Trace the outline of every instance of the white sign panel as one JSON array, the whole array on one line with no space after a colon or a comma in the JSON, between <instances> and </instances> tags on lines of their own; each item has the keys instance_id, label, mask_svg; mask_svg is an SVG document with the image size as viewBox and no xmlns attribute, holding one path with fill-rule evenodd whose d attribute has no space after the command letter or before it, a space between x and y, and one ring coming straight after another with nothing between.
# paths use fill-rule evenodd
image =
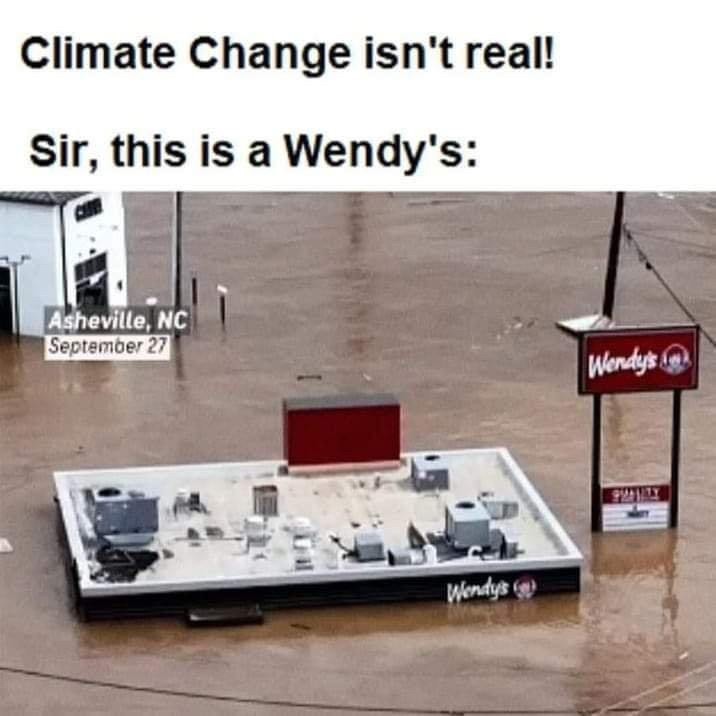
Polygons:
<instances>
[{"instance_id":1,"label":"white sign panel","mask_svg":"<svg viewBox=\"0 0 716 716\"><path fill-rule=\"evenodd\" d=\"M602 488L602 515L603 531L637 530L652 529L666 529L669 525L671 488L669 484L627 484L625 485L613 485Z\"/></svg>"}]
</instances>

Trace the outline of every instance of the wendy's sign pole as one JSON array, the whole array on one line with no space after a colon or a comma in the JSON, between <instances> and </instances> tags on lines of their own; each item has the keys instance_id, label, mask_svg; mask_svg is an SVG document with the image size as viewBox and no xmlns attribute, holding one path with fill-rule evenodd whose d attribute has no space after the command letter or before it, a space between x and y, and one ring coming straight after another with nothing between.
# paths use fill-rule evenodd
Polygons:
<instances>
[{"instance_id":1,"label":"wendy's sign pole","mask_svg":"<svg viewBox=\"0 0 716 716\"><path fill-rule=\"evenodd\" d=\"M601 459L601 395L606 394L663 391L673 390L671 477L669 527L678 526L681 404L681 392L698 388L699 330L698 325L683 325L596 330L588 330L579 334L578 353L578 393L584 395L592 395L594 399L593 424L591 528L593 532L602 531L604 518L600 475ZM634 507L637 517L640 511Z\"/></svg>"},{"instance_id":2,"label":"wendy's sign pole","mask_svg":"<svg viewBox=\"0 0 716 716\"><path fill-rule=\"evenodd\" d=\"M672 435L671 470L671 489L670 512L670 519L669 526L673 528L678 527L679 493L679 480L680 446L681 406L681 389L673 390Z\"/></svg>"}]
</instances>

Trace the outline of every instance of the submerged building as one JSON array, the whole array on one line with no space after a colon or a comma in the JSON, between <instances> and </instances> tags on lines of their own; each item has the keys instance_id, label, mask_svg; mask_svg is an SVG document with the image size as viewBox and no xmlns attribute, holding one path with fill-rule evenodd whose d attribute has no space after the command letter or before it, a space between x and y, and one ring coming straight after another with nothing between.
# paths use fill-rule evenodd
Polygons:
<instances>
[{"instance_id":1,"label":"submerged building","mask_svg":"<svg viewBox=\"0 0 716 716\"><path fill-rule=\"evenodd\" d=\"M529 599L536 595L579 591L582 555L506 448L400 453L400 404L389 393L289 399L283 402L284 460L55 472L54 480L72 590L79 615L87 620L156 615L184 616L190 624L256 620L264 609L429 599L455 604L468 600Z\"/></svg>"},{"instance_id":2,"label":"submerged building","mask_svg":"<svg viewBox=\"0 0 716 716\"><path fill-rule=\"evenodd\" d=\"M44 309L48 306L62 306L68 309L87 306L124 306L127 302L127 261L122 194L116 193L59 192L0 192L0 331L40 337L44 331Z\"/></svg>"}]
</instances>

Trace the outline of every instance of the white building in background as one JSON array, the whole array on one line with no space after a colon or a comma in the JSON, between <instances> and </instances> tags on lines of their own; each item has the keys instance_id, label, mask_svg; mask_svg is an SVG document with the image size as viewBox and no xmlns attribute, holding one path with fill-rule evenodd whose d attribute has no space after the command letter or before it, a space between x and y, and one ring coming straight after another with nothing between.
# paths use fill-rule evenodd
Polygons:
<instances>
[{"instance_id":1,"label":"white building in background","mask_svg":"<svg viewBox=\"0 0 716 716\"><path fill-rule=\"evenodd\" d=\"M127 262L122 195L118 193L54 192L0 192L0 332L15 332L19 322L19 332L24 335L39 336L43 334L45 306L127 306ZM12 263L21 261L25 261L13 269Z\"/></svg>"}]
</instances>

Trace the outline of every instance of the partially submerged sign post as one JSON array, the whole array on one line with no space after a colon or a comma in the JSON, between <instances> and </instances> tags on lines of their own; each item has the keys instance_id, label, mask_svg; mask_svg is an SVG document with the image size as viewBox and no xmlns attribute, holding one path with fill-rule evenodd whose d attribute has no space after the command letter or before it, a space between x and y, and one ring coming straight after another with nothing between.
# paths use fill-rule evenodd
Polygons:
<instances>
[{"instance_id":1,"label":"partially submerged sign post","mask_svg":"<svg viewBox=\"0 0 716 716\"><path fill-rule=\"evenodd\" d=\"M591 526L593 533L605 529L604 519L605 511L612 517L621 512L610 505L623 505L626 498L630 509L619 519L611 519L606 527L624 529L632 518L637 525L639 516L647 518L652 511L640 505L647 502L664 503L666 499L651 500L653 488L657 488L657 498L668 497L668 523L671 528L678 526L678 512L681 405L681 391L698 388L699 329L697 325L667 326L574 331L578 339L578 394L593 396L592 486L591 493ZM600 476L601 460L601 394L626 393L673 390L671 473L671 486L632 485L634 500L620 492L617 500L615 490L623 490L631 486L613 486L602 491ZM666 526L662 519L651 519L652 527Z\"/></svg>"},{"instance_id":2,"label":"partially submerged sign post","mask_svg":"<svg viewBox=\"0 0 716 716\"><path fill-rule=\"evenodd\" d=\"M654 528L678 525L681 391L698 387L699 326L695 325L617 328L613 320L613 315L620 244L624 228L624 192L617 192L609 249L601 313L578 317L558 322L556 327L578 340L579 351L578 368L578 393L593 396L592 480L591 489L591 528L593 532L615 529ZM671 483L663 485L643 484L615 485L602 489L600 477L601 467L601 394L624 393L673 390L671 470Z\"/></svg>"}]
</instances>

